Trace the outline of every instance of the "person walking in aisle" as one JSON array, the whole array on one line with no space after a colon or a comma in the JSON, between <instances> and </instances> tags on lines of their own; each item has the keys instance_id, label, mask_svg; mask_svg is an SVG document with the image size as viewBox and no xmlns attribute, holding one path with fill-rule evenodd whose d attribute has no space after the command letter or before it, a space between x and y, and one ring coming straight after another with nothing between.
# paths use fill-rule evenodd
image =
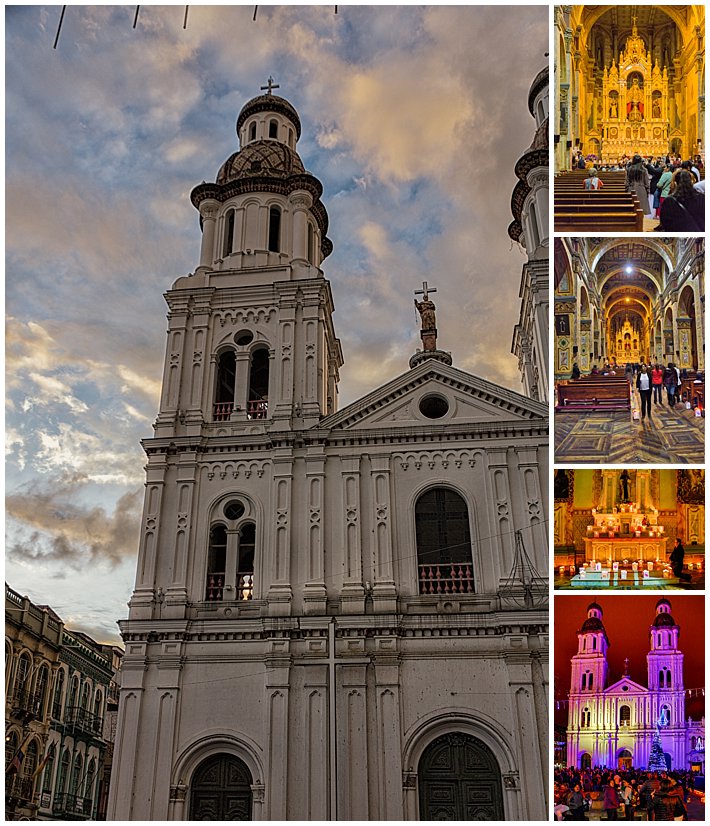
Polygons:
<instances>
[{"instance_id":1,"label":"person walking in aisle","mask_svg":"<svg viewBox=\"0 0 710 826\"><path fill-rule=\"evenodd\" d=\"M647 411L650 420L652 416L651 407L651 398L652 390L651 377L647 370L645 364L641 369L636 380L636 386L639 392L641 399L641 420L645 419Z\"/></svg>"}]
</instances>

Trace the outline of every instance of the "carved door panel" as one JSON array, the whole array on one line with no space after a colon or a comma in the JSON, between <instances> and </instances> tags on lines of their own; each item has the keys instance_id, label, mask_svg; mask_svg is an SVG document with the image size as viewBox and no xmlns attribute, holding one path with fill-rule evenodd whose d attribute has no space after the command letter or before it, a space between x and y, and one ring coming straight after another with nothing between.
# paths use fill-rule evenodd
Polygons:
<instances>
[{"instance_id":1,"label":"carved door panel","mask_svg":"<svg viewBox=\"0 0 710 826\"><path fill-rule=\"evenodd\" d=\"M466 734L448 734L438 738L427 747L420 761L418 776L420 807L420 820L504 820L501 775L495 757L485 744Z\"/></svg>"},{"instance_id":2,"label":"carved door panel","mask_svg":"<svg viewBox=\"0 0 710 826\"><path fill-rule=\"evenodd\" d=\"M190 820L209 820L222 821L251 820L251 776L247 767L241 760L230 755L221 754L207 759L195 772L191 791Z\"/></svg>"}]
</instances>

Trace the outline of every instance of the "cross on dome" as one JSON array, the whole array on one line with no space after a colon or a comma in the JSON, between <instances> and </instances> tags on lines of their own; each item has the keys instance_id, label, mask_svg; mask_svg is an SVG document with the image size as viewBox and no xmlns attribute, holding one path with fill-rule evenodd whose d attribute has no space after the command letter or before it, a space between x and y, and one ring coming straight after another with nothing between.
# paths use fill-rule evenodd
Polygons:
<instances>
[{"instance_id":1,"label":"cross on dome","mask_svg":"<svg viewBox=\"0 0 710 826\"><path fill-rule=\"evenodd\" d=\"M274 84L272 76L269 76L266 86L261 86L259 90L266 91L268 95L272 94L273 89L280 89L280 84Z\"/></svg>"},{"instance_id":2,"label":"cross on dome","mask_svg":"<svg viewBox=\"0 0 710 826\"><path fill-rule=\"evenodd\" d=\"M422 288L421 290L415 290L414 293L416 295L423 295L424 301L428 300L428 292L436 292L438 288L429 287L427 281L423 281Z\"/></svg>"}]
</instances>

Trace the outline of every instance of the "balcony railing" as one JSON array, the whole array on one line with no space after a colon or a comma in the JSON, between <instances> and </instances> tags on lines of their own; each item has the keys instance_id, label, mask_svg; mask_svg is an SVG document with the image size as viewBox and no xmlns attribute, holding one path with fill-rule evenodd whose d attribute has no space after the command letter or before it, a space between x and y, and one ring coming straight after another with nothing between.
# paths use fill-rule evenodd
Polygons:
<instances>
[{"instance_id":1,"label":"balcony railing","mask_svg":"<svg viewBox=\"0 0 710 826\"><path fill-rule=\"evenodd\" d=\"M5 795L6 799L10 798L18 800L22 800L29 801L33 799L33 781L31 777L27 777L15 774L9 777L6 774L5 783Z\"/></svg>"},{"instance_id":2,"label":"balcony railing","mask_svg":"<svg viewBox=\"0 0 710 826\"><path fill-rule=\"evenodd\" d=\"M42 692L32 692L23 690L19 688L14 691L12 701L12 706L13 714L17 715L21 715L26 718L30 717L35 719L40 717L42 712L43 698Z\"/></svg>"},{"instance_id":3,"label":"balcony railing","mask_svg":"<svg viewBox=\"0 0 710 826\"><path fill-rule=\"evenodd\" d=\"M227 402L225 403L215 403L213 410L213 421L225 421L229 420L234 407L233 402Z\"/></svg>"},{"instance_id":4,"label":"balcony railing","mask_svg":"<svg viewBox=\"0 0 710 826\"><path fill-rule=\"evenodd\" d=\"M249 400L247 403L247 417L250 419L262 419L266 418L268 410L268 402L265 400Z\"/></svg>"},{"instance_id":5,"label":"balcony railing","mask_svg":"<svg viewBox=\"0 0 710 826\"><path fill-rule=\"evenodd\" d=\"M98 736L101 736L103 722L101 717L92 713L82 707L72 706L66 710L65 719L65 723L74 727L75 729Z\"/></svg>"},{"instance_id":6,"label":"balcony railing","mask_svg":"<svg viewBox=\"0 0 710 826\"><path fill-rule=\"evenodd\" d=\"M225 589L224 584L224 573L214 573L207 576L206 601L211 602L218 602L225 600L224 593ZM238 573L237 576L235 600L240 601L253 600L253 573Z\"/></svg>"},{"instance_id":7,"label":"balcony railing","mask_svg":"<svg viewBox=\"0 0 710 826\"><path fill-rule=\"evenodd\" d=\"M91 798L88 798L74 794L64 793L55 796L52 806L52 811L53 815L69 814L82 816L88 819L91 815L92 803Z\"/></svg>"},{"instance_id":8,"label":"balcony railing","mask_svg":"<svg viewBox=\"0 0 710 826\"><path fill-rule=\"evenodd\" d=\"M429 595L474 593L474 583L472 567L471 563L441 563L435 564L419 565L419 593Z\"/></svg>"}]
</instances>

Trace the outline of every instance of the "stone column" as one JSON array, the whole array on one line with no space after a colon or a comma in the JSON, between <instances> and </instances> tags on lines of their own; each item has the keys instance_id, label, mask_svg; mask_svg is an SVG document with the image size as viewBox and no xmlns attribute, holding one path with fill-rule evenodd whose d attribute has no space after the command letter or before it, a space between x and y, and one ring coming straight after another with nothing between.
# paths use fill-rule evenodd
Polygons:
<instances>
[{"instance_id":1,"label":"stone column","mask_svg":"<svg viewBox=\"0 0 710 826\"><path fill-rule=\"evenodd\" d=\"M202 239L200 255L200 263L196 272L207 271L212 268L214 260L214 248L216 220L219 208L219 202L213 199L206 199L200 203L200 213L202 220Z\"/></svg>"},{"instance_id":2,"label":"stone column","mask_svg":"<svg viewBox=\"0 0 710 826\"><path fill-rule=\"evenodd\" d=\"M170 798L168 808L168 820L173 821L185 820L185 803L188 786L181 784L171 786L170 791Z\"/></svg>"},{"instance_id":3,"label":"stone column","mask_svg":"<svg viewBox=\"0 0 710 826\"><path fill-rule=\"evenodd\" d=\"M396 653L385 644L392 640L377 640L378 654L375 655L376 732L375 745L381 761L378 773L378 820L401 820L403 808L402 785L402 751L400 709L399 666Z\"/></svg>"},{"instance_id":4,"label":"stone column","mask_svg":"<svg viewBox=\"0 0 710 826\"><path fill-rule=\"evenodd\" d=\"M389 455L376 455L371 457L371 466L374 513L374 584L372 597L375 612L392 613L396 611L396 589L394 579L392 551L392 531L390 459Z\"/></svg>"},{"instance_id":5,"label":"stone column","mask_svg":"<svg viewBox=\"0 0 710 826\"><path fill-rule=\"evenodd\" d=\"M308 517L306 528L305 546L307 550L306 570L304 592L305 614L325 615L326 609L326 598L324 550L325 470L326 457L322 446L308 448L306 459L306 480L308 511Z\"/></svg>"},{"instance_id":6,"label":"stone column","mask_svg":"<svg viewBox=\"0 0 710 826\"><path fill-rule=\"evenodd\" d=\"M275 452L273 464L272 500L274 509L272 513L273 519L273 556L269 590L267 596L269 616L289 616L292 591L290 582L291 572L291 515L293 472L293 459L288 449ZM271 819L282 819L278 817Z\"/></svg>"},{"instance_id":7,"label":"stone column","mask_svg":"<svg viewBox=\"0 0 710 826\"><path fill-rule=\"evenodd\" d=\"M179 618L183 616L188 599L187 582L187 572L189 551L192 546L191 526L193 510L193 501L197 470L197 455L193 452L181 453L177 471L177 512L175 516L175 536L173 544L172 581L166 591L163 617ZM204 598L200 594L199 599Z\"/></svg>"},{"instance_id":8,"label":"stone column","mask_svg":"<svg viewBox=\"0 0 710 826\"><path fill-rule=\"evenodd\" d=\"M493 570L488 576L497 577L500 581L508 576L513 567L514 529L516 525L524 524L524 513L521 496L514 493L511 497L507 452L505 449L495 449L488 452L488 465L489 487L492 495L488 499L488 509L491 513L494 537L493 542L498 549L498 571ZM494 581L489 583L493 590L497 590L499 582ZM478 575L486 575L485 569L475 572L478 581Z\"/></svg>"},{"instance_id":9,"label":"stone column","mask_svg":"<svg viewBox=\"0 0 710 826\"><path fill-rule=\"evenodd\" d=\"M313 201L312 197L309 192L303 190L299 190L289 195L289 203L291 207L293 215L293 263L308 264L307 257L307 213L312 205Z\"/></svg>"},{"instance_id":10,"label":"stone column","mask_svg":"<svg viewBox=\"0 0 710 826\"><path fill-rule=\"evenodd\" d=\"M268 820L289 820L288 801L289 775L288 771L289 685L291 660L289 640L276 638L268 641L268 652L264 659L266 668L265 680L266 739L265 744L266 758L265 777L269 779L269 807L265 815Z\"/></svg>"},{"instance_id":11,"label":"stone column","mask_svg":"<svg viewBox=\"0 0 710 826\"><path fill-rule=\"evenodd\" d=\"M368 725L367 704L366 665L362 664L352 665L344 664L339 666L341 681L341 686L338 695L338 718L339 728L337 740L338 744L338 820L366 821L370 819L369 803L368 762L368 746L367 737Z\"/></svg>"},{"instance_id":12,"label":"stone column","mask_svg":"<svg viewBox=\"0 0 710 826\"><path fill-rule=\"evenodd\" d=\"M146 474L146 489L142 519L142 531L139 549L136 582L136 586L129 604L131 619L151 619L154 603L155 572L157 549L160 539L160 521L162 509L162 500L167 466L165 454L152 454L148 459Z\"/></svg>"},{"instance_id":13,"label":"stone column","mask_svg":"<svg viewBox=\"0 0 710 826\"><path fill-rule=\"evenodd\" d=\"M251 354L247 351L237 351L235 358L235 374L234 405L233 411L230 419L244 422L247 418L248 388L251 359Z\"/></svg>"},{"instance_id":14,"label":"stone column","mask_svg":"<svg viewBox=\"0 0 710 826\"><path fill-rule=\"evenodd\" d=\"M294 399L294 362L296 354L296 316L297 302L296 298L297 284L291 283L280 289L282 290L278 300L279 322L278 344L276 369L277 375L276 394L274 399L270 401L270 409L273 401L272 419L290 420L293 413Z\"/></svg>"}]
</instances>

